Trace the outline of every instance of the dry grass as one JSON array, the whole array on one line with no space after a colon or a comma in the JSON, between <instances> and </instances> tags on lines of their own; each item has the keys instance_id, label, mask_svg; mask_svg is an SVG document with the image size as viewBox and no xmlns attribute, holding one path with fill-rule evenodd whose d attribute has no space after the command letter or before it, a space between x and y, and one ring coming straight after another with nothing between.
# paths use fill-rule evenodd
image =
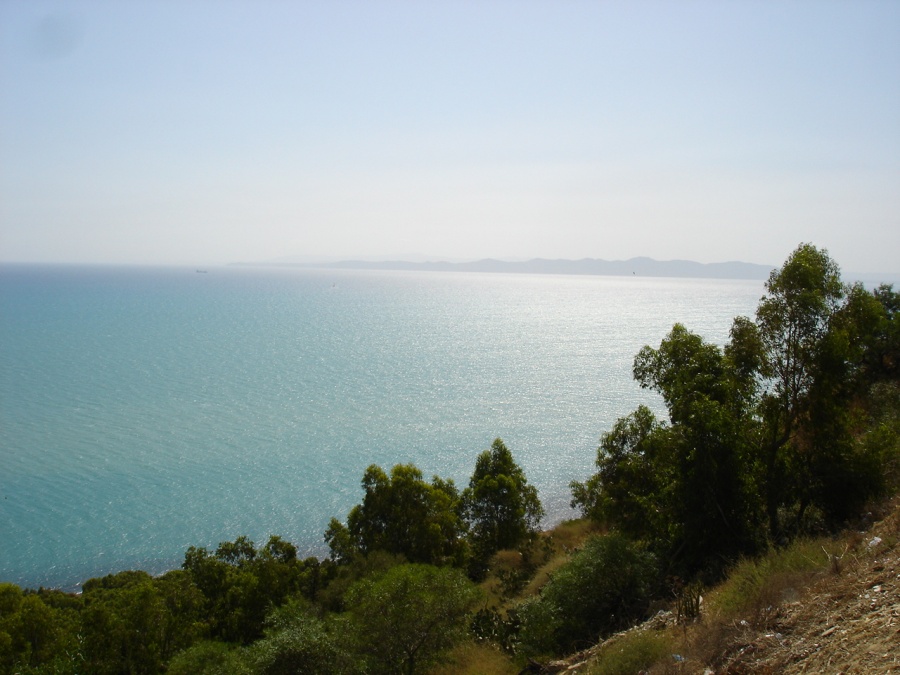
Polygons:
<instances>
[{"instance_id":1,"label":"dry grass","mask_svg":"<svg viewBox=\"0 0 900 675\"><path fill-rule=\"evenodd\" d=\"M564 565L568 560L568 554L557 554L537 570L534 575L528 583L523 589L519 597L519 600L525 599L536 596L546 584L554 572Z\"/></svg>"},{"instance_id":2,"label":"dry grass","mask_svg":"<svg viewBox=\"0 0 900 675\"><path fill-rule=\"evenodd\" d=\"M595 523L587 519L577 519L562 522L553 529L543 535L551 540L553 549L559 552L569 552L579 547L590 535L602 533L602 529Z\"/></svg>"},{"instance_id":3,"label":"dry grass","mask_svg":"<svg viewBox=\"0 0 900 675\"><path fill-rule=\"evenodd\" d=\"M707 599L709 607L727 619L734 618L742 619L763 627L767 625L768 616L783 602L794 600L798 589L808 585L817 577L831 570L840 572L840 565L847 550L847 544L828 538L798 540L783 549L773 550L758 559L746 559L737 564L728 577Z\"/></svg>"},{"instance_id":4,"label":"dry grass","mask_svg":"<svg viewBox=\"0 0 900 675\"><path fill-rule=\"evenodd\" d=\"M445 655L442 663L429 671L429 675L516 675L520 670L510 657L497 648L486 643L478 643L473 641L464 643Z\"/></svg>"},{"instance_id":5,"label":"dry grass","mask_svg":"<svg viewBox=\"0 0 900 675\"><path fill-rule=\"evenodd\" d=\"M538 566L528 583L524 587L519 596L520 601L537 595L553 574L557 570L567 562L571 553L578 549L591 536L601 532L601 528L591 521L584 519L564 521L554 529L542 534L546 540L546 548L548 552L542 564Z\"/></svg>"},{"instance_id":6,"label":"dry grass","mask_svg":"<svg viewBox=\"0 0 900 675\"><path fill-rule=\"evenodd\" d=\"M649 630L628 633L615 640L609 642L602 647L592 661L587 672L591 675L631 675L645 671L655 665L667 664L672 660L673 640L669 634Z\"/></svg>"},{"instance_id":7,"label":"dry grass","mask_svg":"<svg viewBox=\"0 0 900 675\"><path fill-rule=\"evenodd\" d=\"M567 561L570 553L578 549L587 538L602 531L597 525L586 519L564 521L551 530L541 533L538 539L525 553L515 550L498 551L491 559L486 577L481 586L487 600L487 606L502 607L537 595L553 573Z\"/></svg>"},{"instance_id":8,"label":"dry grass","mask_svg":"<svg viewBox=\"0 0 900 675\"><path fill-rule=\"evenodd\" d=\"M698 624L672 633L677 638L675 648L685 659L680 665L687 672L701 672L710 667L721 673L740 674L752 672L896 672L900 672L900 656L890 656L897 651L887 645L897 637L893 622L900 613L897 597L900 563L896 545L900 527L900 500L895 498L892 511L869 532L848 531L839 539L813 539L800 541L755 560L746 560L735 566L727 580L709 594L704 603L706 613ZM671 668L671 662L662 661L649 672L667 672L661 668ZM843 661L845 668L835 666Z\"/></svg>"}]
</instances>

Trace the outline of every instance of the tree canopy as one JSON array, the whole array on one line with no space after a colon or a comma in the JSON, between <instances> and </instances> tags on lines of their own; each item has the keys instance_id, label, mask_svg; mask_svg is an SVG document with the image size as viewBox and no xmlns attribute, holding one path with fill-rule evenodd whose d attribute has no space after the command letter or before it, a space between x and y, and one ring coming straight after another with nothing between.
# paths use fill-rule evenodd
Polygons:
<instances>
[{"instance_id":1,"label":"tree canopy","mask_svg":"<svg viewBox=\"0 0 900 675\"><path fill-rule=\"evenodd\" d=\"M462 564L467 554L459 511L459 494L453 482L434 477L430 484L425 481L420 470L411 464L393 466L390 475L374 464L368 467L362 479L362 486L365 493L362 503L353 507L348 515L346 527L336 519L331 520L325 538L331 549L333 558L348 563L356 555L379 551L402 555L410 562L433 564Z\"/></svg>"}]
</instances>

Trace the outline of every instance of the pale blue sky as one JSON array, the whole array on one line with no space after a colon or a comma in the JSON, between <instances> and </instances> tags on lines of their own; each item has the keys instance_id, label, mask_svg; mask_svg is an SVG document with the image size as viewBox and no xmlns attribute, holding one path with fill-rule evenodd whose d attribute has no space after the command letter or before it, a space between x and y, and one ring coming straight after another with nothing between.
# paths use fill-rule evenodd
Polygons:
<instances>
[{"instance_id":1,"label":"pale blue sky","mask_svg":"<svg viewBox=\"0 0 900 675\"><path fill-rule=\"evenodd\" d=\"M638 256L779 264L801 240L826 247L846 271L900 273L900 1L881 1L500 2L199 1L55 2L0 1L0 261L210 264L293 256L427 255L454 259L543 257L623 259Z\"/></svg>"}]
</instances>

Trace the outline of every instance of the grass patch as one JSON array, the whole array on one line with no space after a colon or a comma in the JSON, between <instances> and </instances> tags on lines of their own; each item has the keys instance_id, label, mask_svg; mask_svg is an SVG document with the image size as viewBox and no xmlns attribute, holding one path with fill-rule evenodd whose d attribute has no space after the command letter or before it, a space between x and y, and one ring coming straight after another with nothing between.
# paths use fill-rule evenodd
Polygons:
<instances>
[{"instance_id":1,"label":"grass patch","mask_svg":"<svg viewBox=\"0 0 900 675\"><path fill-rule=\"evenodd\" d=\"M498 648L487 643L478 643L473 641L461 644L445 655L442 663L429 671L429 675L516 675L521 671L509 656L505 654Z\"/></svg>"},{"instance_id":2,"label":"grass patch","mask_svg":"<svg viewBox=\"0 0 900 675\"><path fill-rule=\"evenodd\" d=\"M794 600L799 589L807 585L816 575L828 572L840 572L840 559L846 548L839 543L827 538L797 540L787 547L771 551L759 558L742 560L733 568L726 581L709 596L710 607L727 617L739 617L757 625L766 625L782 602Z\"/></svg>"},{"instance_id":3,"label":"grass patch","mask_svg":"<svg viewBox=\"0 0 900 675\"><path fill-rule=\"evenodd\" d=\"M545 537L550 540L554 549L558 552L569 552L582 545L584 541L592 535L602 533L602 529L591 520L582 518L564 521L548 532L544 533Z\"/></svg>"},{"instance_id":4,"label":"grass patch","mask_svg":"<svg viewBox=\"0 0 900 675\"><path fill-rule=\"evenodd\" d=\"M539 594L541 589L546 585L553 573L562 567L570 559L567 554L555 554L548 562L538 568L531 580L527 583L519 595L519 599L525 599L533 597Z\"/></svg>"},{"instance_id":5,"label":"grass patch","mask_svg":"<svg viewBox=\"0 0 900 675\"><path fill-rule=\"evenodd\" d=\"M612 641L602 648L588 671L589 675L631 675L648 669L653 665L671 659L672 641L666 634L649 631L634 631Z\"/></svg>"}]
</instances>

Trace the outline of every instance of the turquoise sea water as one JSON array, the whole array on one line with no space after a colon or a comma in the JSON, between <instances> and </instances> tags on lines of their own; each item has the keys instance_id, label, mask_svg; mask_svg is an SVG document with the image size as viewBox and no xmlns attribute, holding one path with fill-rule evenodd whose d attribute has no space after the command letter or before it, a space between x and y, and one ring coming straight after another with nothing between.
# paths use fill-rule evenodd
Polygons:
<instances>
[{"instance_id":1,"label":"turquoise sea water","mask_svg":"<svg viewBox=\"0 0 900 675\"><path fill-rule=\"evenodd\" d=\"M539 491L551 524L570 516L568 483L590 475L600 435L641 402L663 411L658 398L631 381L632 358L643 344L657 344L677 320L714 342L724 342L734 315L751 315L763 290L761 282L746 281L230 268L200 274L191 269L0 266L0 581L70 588L89 577L134 567L156 572L180 565L188 545L209 546L246 534L259 544L275 533L296 543L303 554L326 555L322 537L330 516L342 518L361 497L360 480L366 466L413 462L428 476L438 474L465 486L478 454L501 436Z\"/></svg>"}]
</instances>

